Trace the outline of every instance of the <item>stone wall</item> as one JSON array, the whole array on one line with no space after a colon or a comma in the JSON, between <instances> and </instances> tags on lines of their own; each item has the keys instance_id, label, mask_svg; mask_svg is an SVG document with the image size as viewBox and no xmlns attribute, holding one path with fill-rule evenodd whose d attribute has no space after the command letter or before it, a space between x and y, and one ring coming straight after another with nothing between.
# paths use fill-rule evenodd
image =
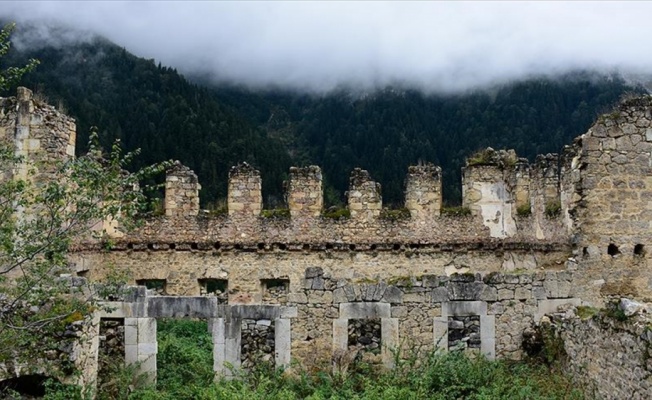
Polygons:
<instances>
[{"instance_id":1,"label":"stone wall","mask_svg":"<svg viewBox=\"0 0 652 400\"><path fill-rule=\"evenodd\" d=\"M652 347L652 319L649 314L618 318L604 314L604 310L595 310L580 307L568 309L564 312L552 314L542 322L548 331L552 333L562 341L564 355L564 364L567 372L573 376L580 387L584 389L588 399L652 399L652 357L650 351Z\"/></svg>"},{"instance_id":2,"label":"stone wall","mask_svg":"<svg viewBox=\"0 0 652 400\"><path fill-rule=\"evenodd\" d=\"M584 289L581 298L598 304L612 296L629 296L642 299L652 297L651 275L647 248L652 246L652 231L650 227L652 219L652 96L623 101L613 112L601 116L593 127L577 141L574 150L576 154L571 166L577 171L574 182L577 206L571 212L576 233L577 258L584 272L576 284Z\"/></svg>"},{"instance_id":3,"label":"stone wall","mask_svg":"<svg viewBox=\"0 0 652 400\"><path fill-rule=\"evenodd\" d=\"M202 185L199 185L197 175L190 169L182 165L177 161L167 172L166 176L165 191L165 215L169 217L179 217L196 216L199 212L199 191Z\"/></svg>"}]
</instances>

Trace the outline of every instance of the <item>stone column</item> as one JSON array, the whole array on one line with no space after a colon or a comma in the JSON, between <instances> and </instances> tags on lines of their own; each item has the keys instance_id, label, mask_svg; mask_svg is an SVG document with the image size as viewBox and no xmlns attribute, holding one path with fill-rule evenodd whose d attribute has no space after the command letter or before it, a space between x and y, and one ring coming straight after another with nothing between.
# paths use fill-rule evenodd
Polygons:
<instances>
[{"instance_id":1,"label":"stone column","mask_svg":"<svg viewBox=\"0 0 652 400\"><path fill-rule=\"evenodd\" d=\"M222 376L226 375L225 370L227 369L224 364L225 360L225 349L226 345L225 330L225 322L224 318L213 318L208 320L209 332L211 333L213 346L213 369L217 379Z\"/></svg>"},{"instance_id":2,"label":"stone column","mask_svg":"<svg viewBox=\"0 0 652 400\"><path fill-rule=\"evenodd\" d=\"M124 322L125 334L125 363L128 365L139 363L139 368L137 373L146 375L145 382L152 384L156 382L157 365L156 361L157 349L157 323L155 318L125 318Z\"/></svg>"},{"instance_id":3,"label":"stone column","mask_svg":"<svg viewBox=\"0 0 652 400\"><path fill-rule=\"evenodd\" d=\"M291 328L290 319L283 318L275 319L275 345L274 349L275 353L275 364L277 368L286 368L290 366L291 358Z\"/></svg>"},{"instance_id":4,"label":"stone column","mask_svg":"<svg viewBox=\"0 0 652 400\"><path fill-rule=\"evenodd\" d=\"M202 187L198 182L198 177L192 170L177 161L174 166L167 171L165 189L165 214L169 217L179 217L194 216L198 215L199 209L199 191Z\"/></svg>"},{"instance_id":5,"label":"stone column","mask_svg":"<svg viewBox=\"0 0 652 400\"><path fill-rule=\"evenodd\" d=\"M322 210L323 203L322 175L319 166L310 166L302 168L291 167L287 190L287 202L290 212L292 218L298 218L303 217L314 218L319 217Z\"/></svg>"},{"instance_id":6,"label":"stone column","mask_svg":"<svg viewBox=\"0 0 652 400\"><path fill-rule=\"evenodd\" d=\"M474 216L479 216L485 226L489 228L491 237L502 238L510 237L516 234L516 226L513 216L514 201L512 189L515 185L514 167L517 161L516 154L512 151L496 151L490 148L467 160L467 166L463 169L463 205L469 208Z\"/></svg>"},{"instance_id":7,"label":"stone column","mask_svg":"<svg viewBox=\"0 0 652 400\"><path fill-rule=\"evenodd\" d=\"M405 206L410 212L412 219L422 219L440 215L442 201L441 180L441 168L429 163L425 165L409 167L406 181L405 198Z\"/></svg>"},{"instance_id":8,"label":"stone column","mask_svg":"<svg viewBox=\"0 0 652 400\"><path fill-rule=\"evenodd\" d=\"M357 168L352 171L349 184L348 199L348 206L351 214L351 218L366 221L370 221L379 217L382 208L381 185L371 179L368 171Z\"/></svg>"},{"instance_id":9,"label":"stone column","mask_svg":"<svg viewBox=\"0 0 652 400\"><path fill-rule=\"evenodd\" d=\"M232 217L254 217L259 216L262 208L262 191L261 193L262 182L259 171L255 169L246 163L243 163L236 166L232 167L229 173L228 194L228 214Z\"/></svg>"}]
</instances>

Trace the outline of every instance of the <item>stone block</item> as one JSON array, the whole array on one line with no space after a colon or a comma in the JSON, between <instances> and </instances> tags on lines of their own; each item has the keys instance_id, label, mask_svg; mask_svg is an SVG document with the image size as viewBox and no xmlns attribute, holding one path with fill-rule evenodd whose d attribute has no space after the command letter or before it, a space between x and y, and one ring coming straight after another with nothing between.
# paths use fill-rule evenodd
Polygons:
<instances>
[{"instance_id":1,"label":"stone block","mask_svg":"<svg viewBox=\"0 0 652 400\"><path fill-rule=\"evenodd\" d=\"M211 329L210 330L212 340L214 347L219 345L223 347L226 337L226 330L225 321L222 317L217 319L212 319L209 325Z\"/></svg>"},{"instance_id":2,"label":"stone block","mask_svg":"<svg viewBox=\"0 0 652 400\"><path fill-rule=\"evenodd\" d=\"M514 298L517 300L526 300L531 298L532 296L531 290L528 289L523 287L517 287L514 292Z\"/></svg>"},{"instance_id":3,"label":"stone block","mask_svg":"<svg viewBox=\"0 0 652 400\"><path fill-rule=\"evenodd\" d=\"M124 328L124 344L127 345L134 345L138 344L138 330L137 326L133 325L125 325Z\"/></svg>"},{"instance_id":4,"label":"stone block","mask_svg":"<svg viewBox=\"0 0 652 400\"><path fill-rule=\"evenodd\" d=\"M140 357L143 355L154 355L158 353L158 349L157 344L156 342L152 343L139 343L137 346L138 356Z\"/></svg>"},{"instance_id":5,"label":"stone block","mask_svg":"<svg viewBox=\"0 0 652 400\"><path fill-rule=\"evenodd\" d=\"M348 319L345 318L333 319L333 351L336 352L341 351L346 352L348 345Z\"/></svg>"},{"instance_id":6,"label":"stone block","mask_svg":"<svg viewBox=\"0 0 652 400\"><path fill-rule=\"evenodd\" d=\"M532 288L532 294L535 299L540 300L547 299L546 290L544 287L540 286L536 286Z\"/></svg>"},{"instance_id":7,"label":"stone block","mask_svg":"<svg viewBox=\"0 0 652 400\"><path fill-rule=\"evenodd\" d=\"M349 301L346 295L344 288L338 288L334 290L333 291L333 303L337 304L342 303L344 303Z\"/></svg>"},{"instance_id":8,"label":"stone block","mask_svg":"<svg viewBox=\"0 0 652 400\"><path fill-rule=\"evenodd\" d=\"M449 301L449 292L447 287L437 287L431 290L431 299L433 303L436 303Z\"/></svg>"},{"instance_id":9,"label":"stone block","mask_svg":"<svg viewBox=\"0 0 652 400\"><path fill-rule=\"evenodd\" d=\"M483 315L487 315L487 303L483 301L464 301L456 302L446 302L442 303L442 318L446 318L449 316L460 316Z\"/></svg>"},{"instance_id":10,"label":"stone block","mask_svg":"<svg viewBox=\"0 0 652 400\"><path fill-rule=\"evenodd\" d=\"M306 279L315 278L323 275L323 269L320 267L309 267L305 269L305 277Z\"/></svg>"},{"instance_id":11,"label":"stone block","mask_svg":"<svg viewBox=\"0 0 652 400\"><path fill-rule=\"evenodd\" d=\"M130 365L136 363L138 360L138 346L134 344L132 345L125 344L125 363L126 365Z\"/></svg>"},{"instance_id":12,"label":"stone block","mask_svg":"<svg viewBox=\"0 0 652 400\"><path fill-rule=\"evenodd\" d=\"M434 343L437 349L445 351L449 350L448 349L448 318L437 317L433 319L433 335Z\"/></svg>"},{"instance_id":13,"label":"stone block","mask_svg":"<svg viewBox=\"0 0 652 400\"><path fill-rule=\"evenodd\" d=\"M450 282L448 285L448 296L451 301L456 300L478 300L483 290L486 285L480 281L476 281L472 282Z\"/></svg>"},{"instance_id":14,"label":"stone block","mask_svg":"<svg viewBox=\"0 0 652 400\"><path fill-rule=\"evenodd\" d=\"M352 319L371 318L387 318L391 317L390 305L386 303L376 303L363 302L359 303L341 303L339 306L340 314L340 318Z\"/></svg>"},{"instance_id":15,"label":"stone block","mask_svg":"<svg viewBox=\"0 0 652 400\"><path fill-rule=\"evenodd\" d=\"M296 307L294 307L282 306L281 308L280 306L280 311L278 317L284 319L292 318L296 318L298 314L298 311Z\"/></svg>"},{"instance_id":16,"label":"stone block","mask_svg":"<svg viewBox=\"0 0 652 400\"><path fill-rule=\"evenodd\" d=\"M137 328L138 332L137 335L138 344L151 343L156 343L157 339L157 324L156 319L152 318L139 318Z\"/></svg>"},{"instance_id":17,"label":"stone block","mask_svg":"<svg viewBox=\"0 0 652 400\"><path fill-rule=\"evenodd\" d=\"M381 318L381 343L382 347L381 352L382 361L384 366L389 369L394 368L394 354L399 345L399 320L395 318Z\"/></svg>"},{"instance_id":18,"label":"stone block","mask_svg":"<svg viewBox=\"0 0 652 400\"><path fill-rule=\"evenodd\" d=\"M305 293L301 292L295 292L293 293L289 293L288 296L288 301L289 303L302 304L306 304L308 301L307 295Z\"/></svg>"},{"instance_id":19,"label":"stone block","mask_svg":"<svg viewBox=\"0 0 652 400\"><path fill-rule=\"evenodd\" d=\"M390 285L384 290L383 296L381 300L387 303L396 304L401 304L403 301L403 292L398 288L394 286Z\"/></svg>"},{"instance_id":20,"label":"stone block","mask_svg":"<svg viewBox=\"0 0 652 400\"><path fill-rule=\"evenodd\" d=\"M275 342L274 346L275 356L275 365L278 367L287 367L290 365L291 357L291 327L289 319L277 319L275 322Z\"/></svg>"},{"instance_id":21,"label":"stone block","mask_svg":"<svg viewBox=\"0 0 652 400\"><path fill-rule=\"evenodd\" d=\"M514 299L514 291L511 289L499 289L498 292L498 299L501 300L507 300Z\"/></svg>"},{"instance_id":22,"label":"stone block","mask_svg":"<svg viewBox=\"0 0 652 400\"><path fill-rule=\"evenodd\" d=\"M498 299L498 292L496 288L491 286L485 285L479 296L479 299L483 301L497 301Z\"/></svg>"}]
</instances>

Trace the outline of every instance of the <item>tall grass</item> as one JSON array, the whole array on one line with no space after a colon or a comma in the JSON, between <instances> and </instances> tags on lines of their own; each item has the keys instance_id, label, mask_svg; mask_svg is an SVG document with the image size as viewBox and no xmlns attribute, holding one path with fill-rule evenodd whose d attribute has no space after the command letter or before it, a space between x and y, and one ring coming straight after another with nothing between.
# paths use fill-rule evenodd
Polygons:
<instances>
[{"instance_id":1,"label":"tall grass","mask_svg":"<svg viewBox=\"0 0 652 400\"><path fill-rule=\"evenodd\" d=\"M296 366L284 372L263 364L233 380L213 381L212 364L212 346L205 322L184 320L180 321L159 321L158 382L156 386L137 389L130 392L113 393L111 398L147 400L160 399L180 400L187 399L282 400L305 399L313 400L328 399L367 399L372 400L393 399L431 399L435 400L460 399L486 400L507 399L585 399L582 393L567 377L552 371L545 365L499 361L492 362L482 358L470 358L459 352L446 353L432 352L426 358L413 356L408 357L396 355L397 366L394 370L384 371L361 362L351 364L344 374L327 371L309 373Z\"/></svg>"}]
</instances>

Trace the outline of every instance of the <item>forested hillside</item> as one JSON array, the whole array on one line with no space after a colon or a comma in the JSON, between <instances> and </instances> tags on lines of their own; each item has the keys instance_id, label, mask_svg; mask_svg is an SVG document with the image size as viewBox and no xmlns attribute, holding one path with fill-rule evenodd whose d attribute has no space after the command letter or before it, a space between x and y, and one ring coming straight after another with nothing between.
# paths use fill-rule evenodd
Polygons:
<instances>
[{"instance_id":1,"label":"forested hillside","mask_svg":"<svg viewBox=\"0 0 652 400\"><path fill-rule=\"evenodd\" d=\"M54 104L58 104L78 120L79 148L84 146L90 126L98 126L105 145L118 137L127 149L142 148L139 165L167 159L178 159L196 171L203 186L201 197L203 207L211 207L215 201L225 197L228 168L240 161L248 161L262 171L264 197L268 207L282 207L282 183L290 165L318 164L324 169L327 205L342 202L348 185L348 175L354 167L365 167L383 186L384 203L396 206L402 202L403 182L408 165L420 162L434 162L444 169L444 196L449 203L460 202L460 169L466 156L483 147L514 148L520 155L531 159L538 153L557 152L575 137L585 132L596 117L616 101L623 92L635 90L616 77L577 73L554 79L539 78L457 96L426 95L419 91L389 87L372 93L341 91L320 95L297 94L279 90L253 91L235 87L213 87L191 83L172 69L138 57L103 39L87 42L14 53L3 62L16 64L28 57L40 58L41 65L21 82Z\"/></svg>"}]
</instances>

